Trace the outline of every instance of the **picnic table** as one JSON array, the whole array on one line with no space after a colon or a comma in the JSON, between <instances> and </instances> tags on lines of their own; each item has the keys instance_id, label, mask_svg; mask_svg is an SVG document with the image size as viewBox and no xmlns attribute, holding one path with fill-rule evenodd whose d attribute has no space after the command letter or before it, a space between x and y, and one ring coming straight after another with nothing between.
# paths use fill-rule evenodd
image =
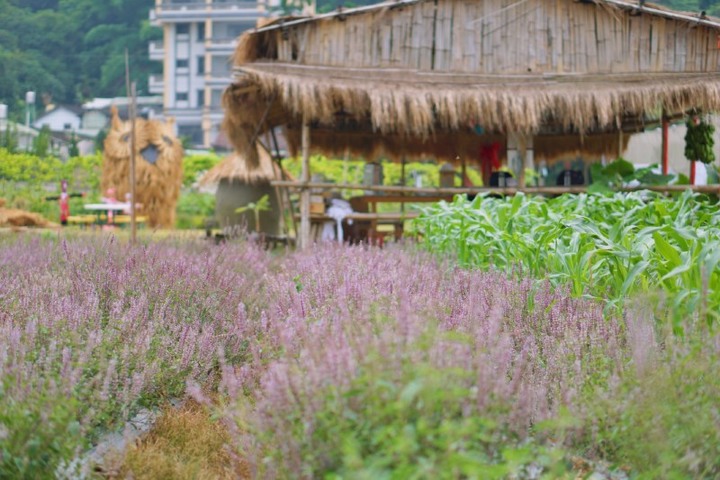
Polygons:
<instances>
[{"instance_id":1,"label":"picnic table","mask_svg":"<svg viewBox=\"0 0 720 480\"><path fill-rule=\"evenodd\" d=\"M108 203L86 204L82 207L88 211L94 212L96 216L96 224L101 225L103 224L102 213L106 211L106 224L113 224L111 213L129 212L132 205L128 202L118 202L116 203Z\"/></svg>"}]
</instances>

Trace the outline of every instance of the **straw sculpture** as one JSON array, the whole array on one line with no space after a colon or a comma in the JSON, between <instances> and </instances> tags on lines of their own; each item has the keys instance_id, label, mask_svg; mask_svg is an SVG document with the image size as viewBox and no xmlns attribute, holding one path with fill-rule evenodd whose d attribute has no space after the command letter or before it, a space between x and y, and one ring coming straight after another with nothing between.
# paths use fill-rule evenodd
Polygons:
<instances>
[{"instance_id":1,"label":"straw sculpture","mask_svg":"<svg viewBox=\"0 0 720 480\"><path fill-rule=\"evenodd\" d=\"M148 225L154 227L173 228L175 220L175 211L182 181L182 166L183 150L180 142L173 133L173 119L163 122L138 118L135 125L136 181L136 202L140 204L139 210L148 220ZM104 144L104 153L101 184L104 193L108 188L115 188L117 200L123 201L130 190L130 146L131 122L120 120L116 108L112 109L112 125Z\"/></svg>"}]
</instances>

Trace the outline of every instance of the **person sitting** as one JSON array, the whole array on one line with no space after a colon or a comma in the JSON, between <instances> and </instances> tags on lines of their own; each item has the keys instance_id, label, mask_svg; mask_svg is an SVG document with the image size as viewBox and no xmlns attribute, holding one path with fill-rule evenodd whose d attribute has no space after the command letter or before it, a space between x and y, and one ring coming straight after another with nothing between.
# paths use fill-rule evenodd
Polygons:
<instances>
[{"instance_id":1,"label":"person sitting","mask_svg":"<svg viewBox=\"0 0 720 480\"><path fill-rule=\"evenodd\" d=\"M556 185L569 187L570 186L584 185L585 183L584 173L580 170L573 170L571 167L570 162L565 162L565 167L563 171L561 171L556 180Z\"/></svg>"}]
</instances>

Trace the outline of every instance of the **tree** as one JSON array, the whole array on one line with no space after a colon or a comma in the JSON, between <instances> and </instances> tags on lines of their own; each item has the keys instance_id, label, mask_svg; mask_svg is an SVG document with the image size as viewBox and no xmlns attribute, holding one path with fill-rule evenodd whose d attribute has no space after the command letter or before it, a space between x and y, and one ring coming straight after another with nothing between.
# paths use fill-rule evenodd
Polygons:
<instances>
[{"instance_id":1,"label":"tree","mask_svg":"<svg viewBox=\"0 0 720 480\"><path fill-rule=\"evenodd\" d=\"M17 128L14 126L11 127L11 123L7 121L6 129L0 138L0 148L4 148L10 153L16 153L18 146L18 141Z\"/></svg>"},{"instance_id":2,"label":"tree","mask_svg":"<svg viewBox=\"0 0 720 480\"><path fill-rule=\"evenodd\" d=\"M80 157L80 153L78 145L78 140L77 136L74 131L71 135L69 148L68 150L68 154L70 158Z\"/></svg>"},{"instance_id":3,"label":"tree","mask_svg":"<svg viewBox=\"0 0 720 480\"><path fill-rule=\"evenodd\" d=\"M51 133L49 127L46 125L44 125L37 136L34 138L32 148L32 153L37 156L41 158L47 157L50 152L51 142Z\"/></svg>"}]
</instances>

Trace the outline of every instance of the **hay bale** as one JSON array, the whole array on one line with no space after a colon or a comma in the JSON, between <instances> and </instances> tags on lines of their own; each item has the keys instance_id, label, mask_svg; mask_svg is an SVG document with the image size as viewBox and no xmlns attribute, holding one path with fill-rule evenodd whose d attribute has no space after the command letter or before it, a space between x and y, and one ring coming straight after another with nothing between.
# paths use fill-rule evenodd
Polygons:
<instances>
[{"instance_id":1,"label":"hay bale","mask_svg":"<svg viewBox=\"0 0 720 480\"><path fill-rule=\"evenodd\" d=\"M153 227L173 228L175 221L175 210L182 182L182 168L183 148L173 131L174 121L163 122L139 118L135 120L136 186L136 201L142 205L141 210L148 219L148 224ZM124 200L130 191L130 149L131 123L121 120L113 107L112 127L105 140L101 184L103 191L114 187L118 200Z\"/></svg>"},{"instance_id":2,"label":"hay bale","mask_svg":"<svg viewBox=\"0 0 720 480\"><path fill-rule=\"evenodd\" d=\"M46 227L54 225L39 214L17 209L4 208L4 199L0 204L0 227Z\"/></svg>"}]
</instances>

